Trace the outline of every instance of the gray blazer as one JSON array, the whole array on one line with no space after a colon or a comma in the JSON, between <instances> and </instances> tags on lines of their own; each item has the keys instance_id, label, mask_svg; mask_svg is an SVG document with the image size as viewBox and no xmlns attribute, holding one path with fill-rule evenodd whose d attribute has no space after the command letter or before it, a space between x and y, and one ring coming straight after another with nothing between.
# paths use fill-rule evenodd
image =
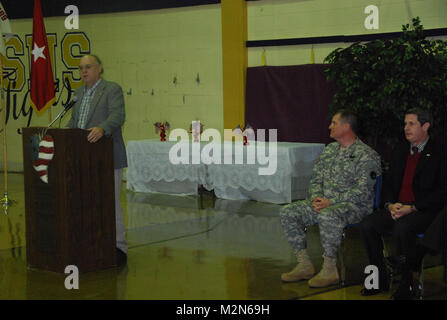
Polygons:
<instances>
[{"instance_id":1,"label":"gray blazer","mask_svg":"<svg viewBox=\"0 0 447 320\"><path fill-rule=\"evenodd\" d=\"M125 114L124 99L122 89L117 83L112 82L102 79L101 83L97 87L93 98L87 118L86 129L97 126L104 130L106 136L112 136L113 140L114 158L114 168L117 169L127 167L127 159L125 146L122 134L122 126L125 120ZM75 91L74 95L78 99L73 107L70 120L67 125L68 128L77 128L81 102L84 94L85 84Z\"/></svg>"}]
</instances>

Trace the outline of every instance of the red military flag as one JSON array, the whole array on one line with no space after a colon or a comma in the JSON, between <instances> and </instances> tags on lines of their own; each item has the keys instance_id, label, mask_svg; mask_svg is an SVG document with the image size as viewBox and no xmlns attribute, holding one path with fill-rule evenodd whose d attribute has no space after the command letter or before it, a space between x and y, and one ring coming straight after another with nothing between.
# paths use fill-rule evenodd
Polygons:
<instances>
[{"instance_id":1,"label":"red military flag","mask_svg":"<svg viewBox=\"0 0 447 320\"><path fill-rule=\"evenodd\" d=\"M41 113L55 102L55 94L52 69L51 64L45 28L42 12L40 0L35 0L34 3L33 28L32 51L31 60L31 82L30 101L31 105L38 114Z\"/></svg>"}]
</instances>

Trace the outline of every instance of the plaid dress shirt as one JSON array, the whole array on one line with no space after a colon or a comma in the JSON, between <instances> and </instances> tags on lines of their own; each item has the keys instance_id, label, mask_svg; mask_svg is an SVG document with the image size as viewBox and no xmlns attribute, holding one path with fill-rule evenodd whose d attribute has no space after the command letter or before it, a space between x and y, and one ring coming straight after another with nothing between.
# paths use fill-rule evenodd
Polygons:
<instances>
[{"instance_id":1,"label":"plaid dress shirt","mask_svg":"<svg viewBox=\"0 0 447 320\"><path fill-rule=\"evenodd\" d=\"M418 150L417 152L419 152L419 153L423 151L429 139L429 137L427 137L427 139L419 144L419 145L416 146ZM413 147L410 142L410 154L413 155L414 155L415 152L414 151Z\"/></svg>"},{"instance_id":2,"label":"plaid dress shirt","mask_svg":"<svg viewBox=\"0 0 447 320\"><path fill-rule=\"evenodd\" d=\"M95 84L94 86L89 89L88 90L85 86L84 95L81 101L80 111L78 124L78 128L85 129L86 121L87 121L87 117L93 97L97 87L102 80L103 79L99 79Z\"/></svg>"}]
</instances>

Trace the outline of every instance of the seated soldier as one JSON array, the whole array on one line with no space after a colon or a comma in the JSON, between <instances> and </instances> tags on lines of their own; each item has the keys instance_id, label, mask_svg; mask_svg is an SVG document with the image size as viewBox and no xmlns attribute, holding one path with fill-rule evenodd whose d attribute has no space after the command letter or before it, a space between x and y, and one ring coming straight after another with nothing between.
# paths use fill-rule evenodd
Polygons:
<instances>
[{"instance_id":1,"label":"seated soldier","mask_svg":"<svg viewBox=\"0 0 447 320\"><path fill-rule=\"evenodd\" d=\"M282 282L290 282L310 279L308 283L310 287L325 287L339 282L339 275L336 266L336 258L344 227L348 224L357 223L373 210L374 188L376 176L381 175L381 165L379 155L359 139L356 134L357 126L357 118L353 113L341 110L335 114L329 127L330 131L330 137L337 141L328 145L320 156L313 169L313 174L310 182L309 195L308 199L292 203L283 207L280 213L281 223L290 244L295 251L298 262L297 266L291 271L281 275ZM320 236L324 253L324 262L321 270L314 278L314 268L306 250L306 242L305 227L319 223Z\"/></svg>"}]
</instances>

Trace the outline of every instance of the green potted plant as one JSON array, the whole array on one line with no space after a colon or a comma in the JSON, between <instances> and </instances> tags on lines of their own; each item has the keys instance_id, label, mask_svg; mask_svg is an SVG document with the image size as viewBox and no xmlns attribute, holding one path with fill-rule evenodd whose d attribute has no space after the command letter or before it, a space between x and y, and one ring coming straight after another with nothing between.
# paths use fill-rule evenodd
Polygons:
<instances>
[{"instance_id":1,"label":"green potted plant","mask_svg":"<svg viewBox=\"0 0 447 320\"><path fill-rule=\"evenodd\" d=\"M329 107L330 113L340 108L348 109L356 112L362 125L360 135L368 139L374 147L379 141L391 144L402 136L403 120L406 110L415 107L431 110L435 119L432 133L436 134L446 129L447 113L447 41L425 39L424 33L419 18L414 18L411 26L404 24L402 36L391 39L379 39L365 43L357 42L346 48L340 48L333 51L325 58L325 62L329 64L326 74L328 79L335 85L335 94L332 102Z\"/></svg>"}]
</instances>

